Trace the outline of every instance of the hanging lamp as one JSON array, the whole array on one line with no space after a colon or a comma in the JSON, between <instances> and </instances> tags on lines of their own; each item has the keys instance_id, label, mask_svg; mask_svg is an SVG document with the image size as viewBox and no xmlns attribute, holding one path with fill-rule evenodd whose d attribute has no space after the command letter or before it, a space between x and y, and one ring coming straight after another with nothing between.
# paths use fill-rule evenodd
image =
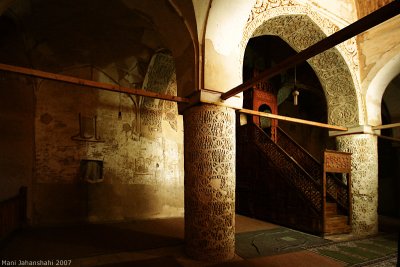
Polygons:
<instances>
[{"instance_id":1,"label":"hanging lamp","mask_svg":"<svg viewBox=\"0 0 400 267\"><path fill-rule=\"evenodd\" d=\"M295 65L294 72L294 87L292 93L294 100L294 106L297 106L298 104L298 97L300 93L298 90L296 86L297 79L296 74L296 67Z\"/></svg>"}]
</instances>

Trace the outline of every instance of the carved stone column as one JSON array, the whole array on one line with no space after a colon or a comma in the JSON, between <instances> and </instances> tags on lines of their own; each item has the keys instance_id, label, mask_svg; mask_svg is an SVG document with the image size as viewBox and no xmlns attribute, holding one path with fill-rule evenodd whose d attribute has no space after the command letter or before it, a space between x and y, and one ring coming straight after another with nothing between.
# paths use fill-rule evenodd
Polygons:
<instances>
[{"instance_id":1,"label":"carved stone column","mask_svg":"<svg viewBox=\"0 0 400 267\"><path fill-rule=\"evenodd\" d=\"M350 135L340 136L336 138L338 151L352 152L352 172L351 172L353 201L352 202L353 207L352 226L353 235L360 236L375 234L378 232L378 215L377 211L378 205L378 162L377 137L369 134L354 134Z\"/></svg>"},{"instance_id":2,"label":"carved stone column","mask_svg":"<svg viewBox=\"0 0 400 267\"><path fill-rule=\"evenodd\" d=\"M192 107L184 112L185 188L185 248L188 255L198 260L220 261L230 259L234 256L235 245L234 241L235 233L235 113L233 109L217 106L204 104Z\"/></svg>"}]
</instances>

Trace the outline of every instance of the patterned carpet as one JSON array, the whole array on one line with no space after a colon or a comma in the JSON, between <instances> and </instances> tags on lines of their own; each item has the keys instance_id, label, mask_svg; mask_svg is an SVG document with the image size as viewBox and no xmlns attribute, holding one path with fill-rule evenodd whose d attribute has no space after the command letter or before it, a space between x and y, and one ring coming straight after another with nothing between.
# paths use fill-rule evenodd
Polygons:
<instances>
[{"instance_id":1,"label":"patterned carpet","mask_svg":"<svg viewBox=\"0 0 400 267\"><path fill-rule=\"evenodd\" d=\"M350 266L395 266L397 259L397 235L393 234L394 235L387 235L379 236L357 240L335 243L309 248L308 250L346 263Z\"/></svg>"},{"instance_id":2,"label":"patterned carpet","mask_svg":"<svg viewBox=\"0 0 400 267\"><path fill-rule=\"evenodd\" d=\"M328 240L315 236L293 230L283 227L279 227L272 229L258 231L241 233L236 235L236 253L243 258L247 259L252 258L286 253L303 250L309 247L312 247L318 245L327 244L333 242Z\"/></svg>"},{"instance_id":3,"label":"patterned carpet","mask_svg":"<svg viewBox=\"0 0 400 267\"><path fill-rule=\"evenodd\" d=\"M336 242L293 230L283 227L279 227L273 229L242 233L236 235L236 253L244 259L248 259L275 255L298 251L308 251L343 262L348 266L364 266L377 267L396 266L397 260L397 234L389 234L356 240L339 242Z\"/></svg>"}]
</instances>

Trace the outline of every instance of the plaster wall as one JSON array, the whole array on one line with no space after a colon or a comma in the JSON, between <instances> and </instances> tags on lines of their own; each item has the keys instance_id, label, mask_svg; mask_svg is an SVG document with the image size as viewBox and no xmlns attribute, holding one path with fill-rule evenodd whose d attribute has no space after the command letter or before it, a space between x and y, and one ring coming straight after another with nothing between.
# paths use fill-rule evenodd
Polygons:
<instances>
[{"instance_id":1,"label":"plaster wall","mask_svg":"<svg viewBox=\"0 0 400 267\"><path fill-rule=\"evenodd\" d=\"M36 167L34 191L34 222L41 224L87 220L92 221L110 221L183 216L183 134L182 117L177 115L176 104L172 105L166 101L155 100L53 82L43 82L36 92L37 103L35 120L36 146ZM89 182L82 177L81 160L98 160L103 162L103 180L99 182ZM111 82L103 72L87 67L70 70L70 75L106 82ZM90 127L92 120L96 120L96 132L91 131ZM174 79L168 84L176 93L176 84ZM81 113L81 125L78 119Z\"/></svg>"},{"instance_id":2,"label":"plaster wall","mask_svg":"<svg viewBox=\"0 0 400 267\"><path fill-rule=\"evenodd\" d=\"M382 97L388 85L393 78L400 73L400 27L398 27L400 21L400 17L398 16L381 24L362 34L358 38L358 42L360 53L360 67L362 92L365 96L368 115L368 124L373 125L381 125L381 103Z\"/></svg>"},{"instance_id":3,"label":"plaster wall","mask_svg":"<svg viewBox=\"0 0 400 267\"><path fill-rule=\"evenodd\" d=\"M223 0L216 0L212 2L208 20L205 39L204 82L204 88L224 92L242 83L242 69L237 67L242 65L243 56L239 46L245 25L255 0L236 0L227 2Z\"/></svg>"},{"instance_id":4,"label":"plaster wall","mask_svg":"<svg viewBox=\"0 0 400 267\"><path fill-rule=\"evenodd\" d=\"M6 127L1 133L0 168L1 173L0 192L2 199L16 194L20 185L29 185L28 194L31 211L29 216L35 224L67 223L86 220L93 221L123 220L183 216L183 124L175 103L103 91L1 72L0 80L1 92L1 121ZM134 88L142 88L165 94L177 95L178 82L175 74L179 68L181 85L182 77L193 82L193 69L187 67L192 61L182 59L192 54L190 39L182 32L185 27L179 16L179 6L175 11L170 4L162 10L165 14L155 9L153 15L158 19L156 25L172 28L161 32L171 37L166 41L152 22L153 17L145 16L137 10L149 8L150 3L140 6L143 1L136 1L137 9L121 2L104 1L95 6L84 3L77 8L74 2L64 1L54 4L50 1L38 1L25 6L23 1L17 1L0 19L0 63L21 66ZM91 184L82 178L81 160L98 160L103 162L103 181ZM178 31L183 40L179 46L169 50L163 42L173 45L170 30ZM89 126L96 116L96 137L91 137L86 140L77 140L82 129L85 137L94 133ZM188 90L193 90L194 85L187 85ZM181 10L189 12L186 4ZM176 22L180 25L178 30L174 26ZM83 125L79 121L79 113L82 119ZM118 118L119 110L122 116Z\"/></svg>"},{"instance_id":5,"label":"plaster wall","mask_svg":"<svg viewBox=\"0 0 400 267\"><path fill-rule=\"evenodd\" d=\"M337 22L341 22L349 24L353 22L357 19L357 12L355 6L354 0L338 0L334 1L318 0L296 0L304 4L307 4L318 9L322 12L329 14L328 16L335 20L335 16Z\"/></svg>"},{"instance_id":6,"label":"plaster wall","mask_svg":"<svg viewBox=\"0 0 400 267\"><path fill-rule=\"evenodd\" d=\"M203 43L203 38L205 33L205 29L207 21L208 11L209 13L210 4L211 0L192 0L193 4L195 13L197 30L199 43Z\"/></svg>"}]
</instances>

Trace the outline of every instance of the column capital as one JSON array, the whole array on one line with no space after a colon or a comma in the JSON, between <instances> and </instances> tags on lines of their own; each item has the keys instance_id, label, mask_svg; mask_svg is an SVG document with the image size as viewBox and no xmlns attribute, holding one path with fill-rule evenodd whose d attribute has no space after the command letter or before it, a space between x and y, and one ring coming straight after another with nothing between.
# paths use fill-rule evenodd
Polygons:
<instances>
[{"instance_id":1,"label":"column capital","mask_svg":"<svg viewBox=\"0 0 400 267\"><path fill-rule=\"evenodd\" d=\"M329 137L333 137L346 135L363 134L369 134L373 135L380 134L380 131L374 130L372 125L358 125L358 126L348 127L348 130L346 131L329 131Z\"/></svg>"},{"instance_id":2,"label":"column capital","mask_svg":"<svg viewBox=\"0 0 400 267\"><path fill-rule=\"evenodd\" d=\"M195 92L189 96L190 102L188 103L179 103L178 106L179 110L179 114L183 114L184 111L192 106L197 105L202 103L219 105L235 109L242 109L243 103L243 98L242 93L234 96L226 100L221 99L222 92L217 91L208 89L202 89Z\"/></svg>"}]
</instances>

